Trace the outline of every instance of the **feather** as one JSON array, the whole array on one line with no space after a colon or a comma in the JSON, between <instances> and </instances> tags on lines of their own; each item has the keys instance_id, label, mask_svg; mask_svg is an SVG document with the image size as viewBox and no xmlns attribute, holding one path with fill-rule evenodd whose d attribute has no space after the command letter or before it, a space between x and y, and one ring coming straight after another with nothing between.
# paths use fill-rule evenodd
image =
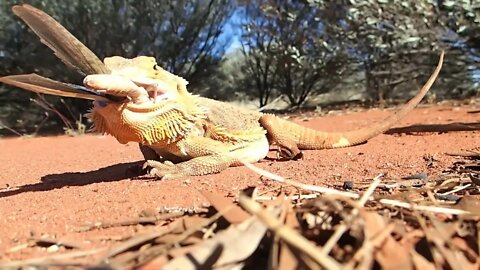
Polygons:
<instances>
[{"instance_id":1,"label":"feather","mask_svg":"<svg viewBox=\"0 0 480 270\"><path fill-rule=\"evenodd\" d=\"M27 4L22 5L17 5L12 8L13 12L25 22L40 38L42 42L54 51L54 52L63 62L72 67L84 75L110 73L109 69L104 64L94 53L75 37L66 29L46 13Z\"/></svg>"},{"instance_id":2,"label":"feather","mask_svg":"<svg viewBox=\"0 0 480 270\"><path fill-rule=\"evenodd\" d=\"M41 76L36 74L24 74L22 75L15 75L0 77L0 82L21 88L34 92L38 93L47 94L65 97L71 97L87 99L94 100L107 100L108 98L99 93L81 86L77 85L64 83L47 78Z\"/></svg>"}]
</instances>

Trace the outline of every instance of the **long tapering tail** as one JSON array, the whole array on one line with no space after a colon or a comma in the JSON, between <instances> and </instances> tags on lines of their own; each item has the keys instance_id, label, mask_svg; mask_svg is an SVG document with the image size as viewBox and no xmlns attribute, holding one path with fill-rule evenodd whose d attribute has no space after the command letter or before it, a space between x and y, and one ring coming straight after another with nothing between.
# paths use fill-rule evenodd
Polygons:
<instances>
[{"instance_id":1,"label":"long tapering tail","mask_svg":"<svg viewBox=\"0 0 480 270\"><path fill-rule=\"evenodd\" d=\"M381 133L385 132L406 115L420 102L433 84L437 77L442 67L444 57L444 53L442 50L438 64L436 68L428 80L415 96L410 100L396 112L383 120L367 127L352 131L342 132L323 132L307 128L274 116L266 115L261 119L262 126L267 129L268 135L273 142L293 151L294 153L300 149L324 149L346 147L363 143Z\"/></svg>"}]
</instances>

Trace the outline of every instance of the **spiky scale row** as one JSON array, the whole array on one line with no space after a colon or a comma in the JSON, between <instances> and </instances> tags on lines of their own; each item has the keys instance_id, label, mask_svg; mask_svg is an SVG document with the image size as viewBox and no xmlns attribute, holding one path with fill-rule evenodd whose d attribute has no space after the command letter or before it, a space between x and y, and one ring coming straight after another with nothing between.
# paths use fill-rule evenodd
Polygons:
<instances>
[{"instance_id":1,"label":"spiky scale row","mask_svg":"<svg viewBox=\"0 0 480 270\"><path fill-rule=\"evenodd\" d=\"M157 110L139 110L135 107L128 104L110 104L103 108L95 108L87 115L94 123L95 131L112 135L121 143L133 142L137 142L148 145L155 144L161 144L165 145L176 141L183 137L193 129L198 121L205 116L199 115L190 115L178 108L177 104L172 104L166 103L161 106L157 106Z\"/></svg>"},{"instance_id":2,"label":"spiky scale row","mask_svg":"<svg viewBox=\"0 0 480 270\"><path fill-rule=\"evenodd\" d=\"M253 142L266 135L266 130L260 127L254 129L246 130L229 130L224 127L218 125L214 125L211 123L206 123L205 127L206 131L205 136L221 142L229 143L233 144L243 142Z\"/></svg>"}]
</instances>

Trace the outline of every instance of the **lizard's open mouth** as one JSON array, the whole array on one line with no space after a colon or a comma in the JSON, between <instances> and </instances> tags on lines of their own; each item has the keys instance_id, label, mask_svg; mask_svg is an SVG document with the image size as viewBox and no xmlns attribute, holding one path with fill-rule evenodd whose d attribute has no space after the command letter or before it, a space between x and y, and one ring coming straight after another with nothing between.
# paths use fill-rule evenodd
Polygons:
<instances>
[{"instance_id":1,"label":"lizard's open mouth","mask_svg":"<svg viewBox=\"0 0 480 270\"><path fill-rule=\"evenodd\" d=\"M85 77L84 84L87 88L91 89L101 94L113 96L123 97L127 98L126 102L130 101L138 105L142 104L145 105L157 103L162 101L175 99L178 95L176 83L174 82L158 80L142 77L132 79L117 75L93 74ZM96 107L105 107L106 104L97 103Z\"/></svg>"},{"instance_id":2,"label":"lizard's open mouth","mask_svg":"<svg viewBox=\"0 0 480 270\"><path fill-rule=\"evenodd\" d=\"M177 89L171 89L172 87L161 81L152 80L148 79L132 79L132 80L136 85L141 87L144 88L147 92L149 97L154 103L157 102L165 100L173 99L175 95L176 91L175 90Z\"/></svg>"},{"instance_id":3,"label":"lizard's open mouth","mask_svg":"<svg viewBox=\"0 0 480 270\"><path fill-rule=\"evenodd\" d=\"M150 98L154 103L157 102L167 100L171 98L171 94L170 96L168 92L167 92L155 90L149 91L147 89L148 94Z\"/></svg>"}]
</instances>

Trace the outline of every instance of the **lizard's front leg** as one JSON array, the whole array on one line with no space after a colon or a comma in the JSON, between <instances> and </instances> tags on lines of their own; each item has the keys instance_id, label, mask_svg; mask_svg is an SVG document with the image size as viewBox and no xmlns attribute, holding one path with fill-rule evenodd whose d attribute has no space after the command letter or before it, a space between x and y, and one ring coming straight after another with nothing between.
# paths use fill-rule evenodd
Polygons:
<instances>
[{"instance_id":1,"label":"lizard's front leg","mask_svg":"<svg viewBox=\"0 0 480 270\"><path fill-rule=\"evenodd\" d=\"M179 163L175 164L169 161L162 162L151 160L146 161L144 167L151 167L149 175L163 179L173 179L185 176L196 176L217 173L229 167L235 163L235 159L227 155L215 154L195 158Z\"/></svg>"},{"instance_id":2,"label":"lizard's front leg","mask_svg":"<svg viewBox=\"0 0 480 270\"><path fill-rule=\"evenodd\" d=\"M165 179L177 178L184 176L193 176L217 173L229 167L237 161L229 152L231 145L205 137L195 136L190 136L165 147L161 147L158 151L167 152L181 159L186 160L175 164L170 161L161 162L156 160L147 160L144 167L151 167L150 175ZM154 149L156 146L149 146Z\"/></svg>"},{"instance_id":3,"label":"lizard's front leg","mask_svg":"<svg viewBox=\"0 0 480 270\"><path fill-rule=\"evenodd\" d=\"M264 158L268 154L269 146L266 137L254 141L241 143L236 145L222 142L205 137L200 137L192 136L161 150L168 150L173 154L178 156L183 155L189 160L175 164L169 161L163 162L152 160L148 160L144 165L152 167L150 174L157 177L164 179L178 178L184 176L196 176L217 173L231 166L241 165L241 162L256 162Z\"/></svg>"}]
</instances>

